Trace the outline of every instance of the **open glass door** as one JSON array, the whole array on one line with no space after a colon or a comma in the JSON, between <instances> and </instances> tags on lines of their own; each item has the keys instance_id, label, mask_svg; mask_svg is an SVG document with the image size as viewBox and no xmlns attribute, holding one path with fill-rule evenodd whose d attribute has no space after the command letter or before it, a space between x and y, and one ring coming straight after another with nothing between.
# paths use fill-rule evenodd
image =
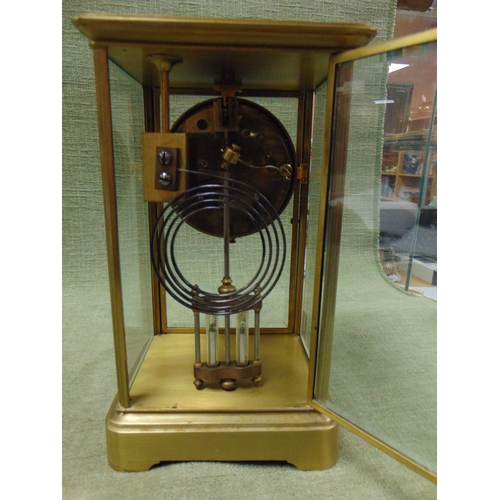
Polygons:
<instances>
[{"instance_id":1,"label":"open glass door","mask_svg":"<svg viewBox=\"0 0 500 500\"><path fill-rule=\"evenodd\" d=\"M437 279L436 231L437 226L436 79L436 30L355 50L333 57L330 69L327 117L326 155L322 184L323 189L319 230L311 351L310 404L432 481L436 481L436 336Z\"/></svg>"}]
</instances>

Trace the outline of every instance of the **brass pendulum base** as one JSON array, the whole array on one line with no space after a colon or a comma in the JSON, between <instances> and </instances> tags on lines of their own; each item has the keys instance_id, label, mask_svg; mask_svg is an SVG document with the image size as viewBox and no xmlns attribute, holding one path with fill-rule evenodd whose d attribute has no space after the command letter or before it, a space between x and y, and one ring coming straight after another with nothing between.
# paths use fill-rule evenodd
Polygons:
<instances>
[{"instance_id":1,"label":"brass pendulum base","mask_svg":"<svg viewBox=\"0 0 500 500\"><path fill-rule=\"evenodd\" d=\"M256 387L261 381L261 376L262 362L255 360L244 366L240 366L234 361L227 365L222 363L215 367L210 367L205 363L200 364L195 362L194 367L194 385L199 390L203 388L205 381L220 381L220 385L225 391L230 391L236 389L236 381L240 379L251 378Z\"/></svg>"},{"instance_id":2,"label":"brass pendulum base","mask_svg":"<svg viewBox=\"0 0 500 500\"><path fill-rule=\"evenodd\" d=\"M161 462L178 461L287 461L301 470L322 470L333 466L337 460L338 430L337 424L329 418L313 410L248 412L222 413L158 413L124 412L115 398L106 420L108 459L112 468L118 471L144 471Z\"/></svg>"}]
</instances>

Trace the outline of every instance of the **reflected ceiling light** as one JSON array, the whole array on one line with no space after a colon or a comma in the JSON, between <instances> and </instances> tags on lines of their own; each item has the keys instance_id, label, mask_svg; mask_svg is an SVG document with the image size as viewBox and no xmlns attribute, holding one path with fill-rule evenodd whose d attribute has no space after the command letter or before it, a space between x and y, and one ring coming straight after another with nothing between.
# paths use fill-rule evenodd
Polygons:
<instances>
[{"instance_id":1,"label":"reflected ceiling light","mask_svg":"<svg viewBox=\"0 0 500 500\"><path fill-rule=\"evenodd\" d=\"M397 71L409 66L409 64L405 63L391 63L389 67L388 73L393 73L391 72Z\"/></svg>"}]
</instances>

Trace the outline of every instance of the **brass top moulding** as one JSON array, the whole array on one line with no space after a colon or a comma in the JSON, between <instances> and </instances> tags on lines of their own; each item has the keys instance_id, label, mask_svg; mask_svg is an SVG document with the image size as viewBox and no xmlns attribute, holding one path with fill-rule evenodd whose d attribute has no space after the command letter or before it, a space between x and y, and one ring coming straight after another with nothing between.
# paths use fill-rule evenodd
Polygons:
<instances>
[{"instance_id":1,"label":"brass top moulding","mask_svg":"<svg viewBox=\"0 0 500 500\"><path fill-rule=\"evenodd\" d=\"M239 19L199 18L105 14L83 14L73 19L74 25L90 40L92 46L107 46L109 58L141 84L159 86L157 71L146 59L151 54L167 54L182 58L184 62L172 71L170 82L171 88L196 88L213 89L214 79L229 68L243 80L246 89L259 89L294 91L312 90L326 79L330 55L368 44L376 34L376 30L368 24L356 23L328 23Z\"/></svg>"}]
</instances>

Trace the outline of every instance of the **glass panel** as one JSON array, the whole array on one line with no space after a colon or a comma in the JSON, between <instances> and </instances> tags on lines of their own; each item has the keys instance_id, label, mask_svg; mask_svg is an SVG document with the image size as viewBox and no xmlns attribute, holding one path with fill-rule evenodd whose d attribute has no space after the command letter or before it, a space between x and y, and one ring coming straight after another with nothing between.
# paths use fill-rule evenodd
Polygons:
<instances>
[{"instance_id":1,"label":"glass panel","mask_svg":"<svg viewBox=\"0 0 500 500\"><path fill-rule=\"evenodd\" d=\"M427 264L429 259L436 261L437 158L435 133L436 45L432 43L340 64L337 73L334 167L330 180L325 241L318 361L315 385L315 398L331 411L430 471L436 471L436 310L434 272ZM430 278L416 276L424 268L429 271Z\"/></svg>"},{"instance_id":2,"label":"glass panel","mask_svg":"<svg viewBox=\"0 0 500 500\"><path fill-rule=\"evenodd\" d=\"M198 284L202 289L216 291L221 284L223 265L223 239L203 234L184 223L176 237L176 257L179 267L189 282ZM284 328L288 327L292 229L293 201L292 198L280 216L285 232L287 248L287 256L281 277L269 296L264 300L261 315L261 328ZM259 234L253 234L236 239L234 244L230 244L230 258L231 278L235 286L244 286L255 273L260 263L262 246ZM270 111L285 127L295 147L296 141L298 103L296 98L244 97L245 100L252 101ZM177 302L167 294L167 326L177 328L193 328L193 312ZM171 107L171 119L173 123L182 114L196 104L206 101L209 97L172 95L170 99ZM249 317L249 326L253 328L253 313ZM195 241L197 250L193 251L193 241Z\"/></svg>"},{"instance_id":3,"label":"glass panel","mask_svg":"<svg viewBox=\"0 0 500 500\"><path fill-rule=\"evenodd\" d=\"M300 331L303 345L309 356L310 350L310 340L312 324L313 299L314 295L315 264L320 198L321 172L323 155L324 131L326 100L326 83L316 90L315 98L312 149L308 181L309 191L308 197L306 246L303 270L303 284L302 315Z\"/></svg>"},{"instance_id":4,"label":"glass panel","mask_svg":"<svg viewBox=\"0 0 500 500\"><path fill-rule=\"evenodd\" d=\"M128 368L131 378L144 350L153 334L152 297L151 272L149 253L149 231L148 208L143 199L142 186L142 133L144 132L142 86L111 62L109 62L110 74L114 150L117 198L120 258Z\"/></svg>"}]
</instances>

